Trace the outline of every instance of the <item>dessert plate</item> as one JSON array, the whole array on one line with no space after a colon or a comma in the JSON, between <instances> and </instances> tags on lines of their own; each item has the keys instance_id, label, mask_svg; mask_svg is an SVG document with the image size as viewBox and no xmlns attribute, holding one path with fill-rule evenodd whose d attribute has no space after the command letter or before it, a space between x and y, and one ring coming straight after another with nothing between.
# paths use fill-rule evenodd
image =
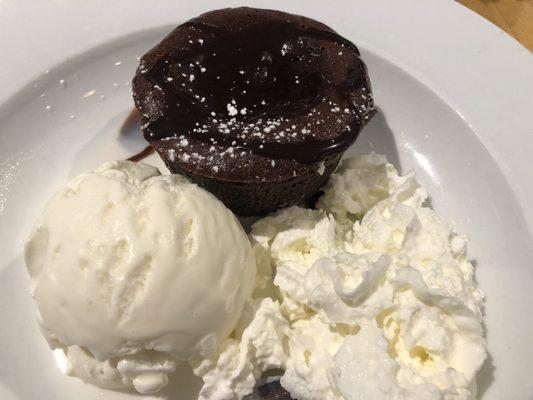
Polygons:
<instances>
[{"instance_id":1,"label":"dessert plate","mask_svg":"<svg viewBox=\"0 0 533 400\"><path fill-rule=\"evenodd\" d=\"M250 1L245 4L303 14L324 22L359 45L369 69L379 112L347 154L380 152L404 172L413 169L430 194L432 206L444 217L455 221L458 231L470 237L469 256L475 261L477 281L486 294L486 323L489 357L478 377L479 397L486 400L505 398L522 399L533 397L533 381L529 377L533 364L533 349L530 340L533 329L533 316L530 310L533 300L533 196L531 158L533 154L533 56L500 30L453 2L423 1L337 1L334 7L321 1ZM165 0L149 6L140 0L130 1L78 3L38 2L30 6L7 0L0 3L0 24L5 34L0 37L2 64L0 72L0 318L0 399L8 400L31 399L127 399L139 397L131 393L103 390L61 375L35 321L22 254L24 241L43 204L68 178L108 160L129 157L146 146L134 125L119 131L133 106L129 85L140 56L179 23L210 8L243 5L237 1L214 2L198 1L188 5ZM163 394L170 398L195 399L200 384L185 365L178 370ZM147 161L160 166L159 158L151 156Z\"/></svg>"}]
</instances>

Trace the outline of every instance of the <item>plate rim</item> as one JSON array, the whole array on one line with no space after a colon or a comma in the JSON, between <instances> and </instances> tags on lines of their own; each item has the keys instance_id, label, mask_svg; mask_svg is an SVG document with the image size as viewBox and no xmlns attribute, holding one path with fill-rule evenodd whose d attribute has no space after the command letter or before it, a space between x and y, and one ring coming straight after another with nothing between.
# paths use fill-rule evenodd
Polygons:
<instances>
[{"instance_id":1,"label":"plate rim","mask_svg":"<svg viewBox=\"0 0 533 400\"><path fill-rule=\"evenodd\" d=\"M485 119L483 113L485 109L477 107L475 103L476 97L463 99L455 86L447 89L446 84L456 79L457 75L438 74L433 64L426 64L428 60L423 60L419 65L411 60L417 50L416 46L408 53L401 51L394 52L391 48L398 39L383 44L377 42L370 34L362 35L356 42L376 55L393 64L418 80L440 98L469 125L502 172L505 178L514 192L515 198L523 209L525 222L528 226L530 232L533 231L531 218L533 212L531 208L533 201L527 200L533 197L533 191L521 184L523 178L529 178L533 177L532 173L520 167L528 161L527 154L533 154L533 142L527 134L528 128L533 128L533 121L530 114L523 113L514 117L518 120L521 116L526 123L521 127L514 121L511 125L519 128L511 133L517 138L522 150L513 161L514 155L509 147L499 145L504 143L498 130L505 126L507 121L499 121L495 126L490 126L496 119ZM53 69L69 62L72 57L82 56L90 52L98 52L103 46L133 36L172 25L166 21L157 21L157 24L133 30L128 27L123 27L123 32L117 32L114 36L97 38L101 41L78 49L76 54L67 54L67 48L52 54L62 59L50 65L51 74L53 78ZM480 20L483 25L499 40L504 43L490 54L497 54L503 58L505 54L512 55L522 62L517 62L518 66L508 65L506 71L516 69L518 77L528 67L533 72L533 59L530 54L523 58L525 49L520 49L519 45L496 28ZM27 89L32 89L32 85L44 76L42 72L46 66L39 65L37 73L22 83L16 91L2 103L2 92L0 92L0 110L6 105L12 106L12 99ZM473 84L489 78L499 70L489 70ZM274 1L259 3L263 5L269 4L274 8L287 8ZM448 11L447 18L463 12L471 14L469 10ZM485 36L477 42L485 43L493 40L491 36ZM420 5L420 2L406 0L406 4L411 6ZM491 103L493 107L504 100L498 98ZM533 73L527 82L521 82L525 86L530 80L533 88ZM0 84L5 77L0 70ZM100 10L97 2L94 11ZM372 0L378 3L386 4L380 0ZM367 15L372 15L372 11L367 9ZM365 0L359 3L369 6ZM529 105L533 106L533 100L529 99ZM464 20L470 22L471 15ZM530 236L527 243L533 243ZM525 100L515 96L515 100ZM454 65L446 66L452 70ZM2 44L0 39L0 52L2 49ZM0 23L2 23L2 17L0 12ZM0 143L2 134L0 126ZM512 96L505 101L513 100ZM512 103L506 102L507 107ZM135 4L141 2L134 0ZM227 4L236 2L223 2ZM202 0L201 4L206 3Z\"/></svg>"}]
</instances>

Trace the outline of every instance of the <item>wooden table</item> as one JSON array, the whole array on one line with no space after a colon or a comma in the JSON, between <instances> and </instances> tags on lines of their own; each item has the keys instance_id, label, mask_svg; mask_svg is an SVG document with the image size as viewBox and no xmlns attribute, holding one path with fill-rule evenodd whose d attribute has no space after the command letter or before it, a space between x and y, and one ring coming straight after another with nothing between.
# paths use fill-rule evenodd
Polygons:
<instances>
[{"instance_id":1,"label":"wooden table","mask_svg":"<svg viewBox=\"0 0 533 400\"><path fill-rule=\"evenodd\" d=\"M530 50L533 51L533 0L457 0L462 4L479 14L499 27L517 40Z\"/></svg>"}]
</instances>

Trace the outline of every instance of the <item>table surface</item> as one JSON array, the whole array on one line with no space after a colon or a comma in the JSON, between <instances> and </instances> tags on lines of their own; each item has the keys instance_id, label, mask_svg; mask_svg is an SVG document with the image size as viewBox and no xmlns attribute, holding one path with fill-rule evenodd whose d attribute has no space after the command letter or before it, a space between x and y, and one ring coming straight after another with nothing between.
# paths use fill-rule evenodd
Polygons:
<instances>
[{"instance_id":1,"label":"table surface","mask_svg":"<svg viewBox=\"0 0 533 400\"><path fill-rule=\"evenodd\" d=\"M485 18L493 23L513 37L530 50L533 51L533 0L457 0L462 4Z\"/></svg>"}]
</instances>

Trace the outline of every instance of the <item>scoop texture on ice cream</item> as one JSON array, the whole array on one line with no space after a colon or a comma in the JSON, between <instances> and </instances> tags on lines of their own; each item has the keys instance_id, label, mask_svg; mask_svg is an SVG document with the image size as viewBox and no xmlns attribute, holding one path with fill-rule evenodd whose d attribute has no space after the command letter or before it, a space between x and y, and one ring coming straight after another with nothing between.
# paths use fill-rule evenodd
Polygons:
<instances>
[{"instance_id":1,"label":"scoop texture on ice cream","mask_svg":"<svg viewBox=\"0 0 533 400\"><path fill-rule=\"evenodd\" d=\"M195 373L203 377L205 384L200 398L211 400L240 399L251 391L256 378L264 371L274 368L282 369L281 384L294 398L301 400L369 400L380 399L403 400L472 400L476 397L475 376L487 355L482 326L482 294L473 280L473 267L466 256L466 240L431 209L422 205L427 195L411 173L403 177L381 156L373 154L344 161L324 189L325 193L315 211L291 206L257 222L253 227L251 237L260 275L254 293L269 293L273 300L256 300L255 318L249 316L241 322L242 326L208 362L196 366Z\"/></svg>"},{"instance_id":2,"label":"scoop texture on ice cream","mask_svg":"<svg viewBox=\"0 0 533 400\"><path fill-rule=\"evenodd\" d=\"M26 262L31 278L32 293L36 301L41 328L51 347L56 350L64 371L100 386L113 388L133 385L140 393L158 392L168 381L167 374L172 373L178 360L210 356L234 328L251 293L255 272L255 263L249 241L233 214L215 197L178 175L161 175L155 167L131 162L121 161L104 164L93 172L77 176L49 202L32 233L26 248Z\"/></svg>"}]
</instances>

